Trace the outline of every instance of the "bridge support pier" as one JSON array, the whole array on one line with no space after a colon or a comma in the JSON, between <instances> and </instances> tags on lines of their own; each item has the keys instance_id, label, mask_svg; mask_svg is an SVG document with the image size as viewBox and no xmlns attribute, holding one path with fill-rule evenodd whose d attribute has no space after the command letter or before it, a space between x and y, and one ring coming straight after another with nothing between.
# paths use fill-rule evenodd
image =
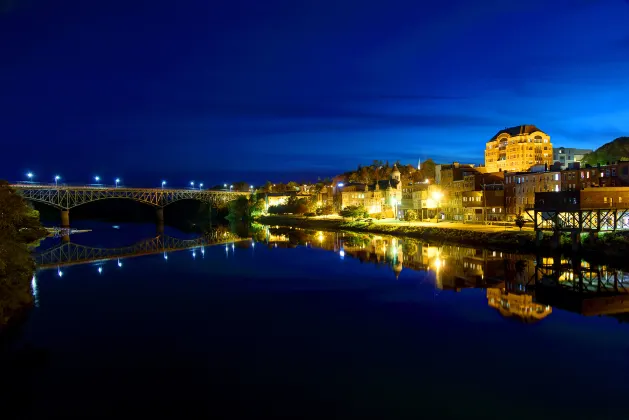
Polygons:
<instances>
[{"instance_id":1,"label":"bridge support pier","mask_svg":"<svg viewBox=\"0 0 629 420\"><path fill-rule=\"evenodd\" d=\"M535 240L536 246L540 246L542 242L544 234L543 235L543 231L539 230L538 229L535 233Z\"/></svg>"},{"instance_id":2,"label":"bridge support pier","mask_svg":"<svg viewBox=\"0 0 629 420\"><path fill-rule=\"evenodd\" d=\"M159 207L157 208L156 209L156 220L157 224L164 224L164 211L163 207Z\"/></svg>"},{"instance_id":3,"label":"bridge support pier","mask_svg":"<svg viewBox=\"0 0 629 420\"><path fill-rule=\"evenodd\" d=\"M556 250L557 249L560 247L560 241L561 235L559 231L554 231L553 234L551 241L551 248Z\"/></svg>"},{"instance_id":4,"label":"bridge support pier","mask_svg":"<svg viewBox=\"0 0 629 420\"><path fill-rule=\"evenodd\" d=\"M164 233L164 211L163 207L158 207L156 210L156 231L157 235L163 235Z\"/></svg>"},{"instance_id":5,"label":"bridge support pier","mask_svg":"<svg viewBox=\"0 0 629 420\"><path fill-rule=\"evenodd\" d=\"M61 227L64 228L69 228L70 226L69 210L62 209L61 212Z\"/></svg>"},{"instance_id":6,"label":"bridge support pier","mask_svg":"<svg viewBox=\"0 0 629 420\"><path fill-rule=\"evenodd\" d=\"M580 240L580 232L574 229L571 233L571 237L572 251L576 252L579 251L580 245L581 245Z\"/></svg>"}]
</instances>

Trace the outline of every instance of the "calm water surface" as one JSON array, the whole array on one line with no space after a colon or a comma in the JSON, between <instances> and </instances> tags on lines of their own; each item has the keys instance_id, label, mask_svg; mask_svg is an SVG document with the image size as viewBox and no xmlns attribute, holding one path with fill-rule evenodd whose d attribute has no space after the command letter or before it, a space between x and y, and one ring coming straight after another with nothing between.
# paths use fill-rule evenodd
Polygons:
<instances>
[{"instance_id":1,"label":"calm water surface","mask_svg":"<svg viewBox=\"0 0 629 420\"><path fill-rule=\"evenodd\" d=\"M33 279L37 305L12 348L21 374L10 379L13 391L3 395L24 417L45 418L68 415L86 418L137 415L148 418L157 415L196 416L208 414L221 418L277 416L327 418L367 417L378 418L426 417L431 418L627 418L626 398L629 392L629 324L623 323L623 272L603 273L603 286L585 282L578 297L570 287L577 273L564 261L539 260L459 247L436 247L409 240L317 232L311 234L272 229L258 234L256 240L154 253L150 240L134 251L148 255L95 262L93 248L120 248L155 236L155 226L85 223L94 231L72 236L75 254L50 258ZM565 270L541 293L534 282L554 269ZM167 229L166 236L188 240L195 237ZM60 245L59 238L42 243L41 252ZM191 244L180 241L170 243L184 248Z\"/></svg>"}]
</instances>

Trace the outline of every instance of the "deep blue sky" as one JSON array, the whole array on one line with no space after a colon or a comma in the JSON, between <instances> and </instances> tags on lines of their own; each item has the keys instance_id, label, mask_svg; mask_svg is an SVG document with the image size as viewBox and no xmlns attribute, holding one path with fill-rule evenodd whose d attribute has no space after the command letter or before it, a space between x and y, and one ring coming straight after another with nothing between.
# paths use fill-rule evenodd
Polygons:
<instances>
[{"instance_id":1,"label":"deep blue sky","mask_svg":"<svg viewBox=\"0 0 629 420\"><path fill-rule=\"evenodd\" d=\"M419 157L445 161L483 162L484 143L502 127L526 123L535 124L548 133L556 146L595 147L629 132L629 0L478 0L402 1L290 0L168 1L96 0L86 1L12 0L0 0L5 6L0 15L0 142L3 158L0 165L0 178L19 179L30 169L43 179L59 173L69 181L85 181L96 173L108 179L119 175L129 184L148 183L166 176L173 184L191 179L214 183L244 179L252 182L331 175L378 158L415 163Z\"/></svg>"}]
</instances>

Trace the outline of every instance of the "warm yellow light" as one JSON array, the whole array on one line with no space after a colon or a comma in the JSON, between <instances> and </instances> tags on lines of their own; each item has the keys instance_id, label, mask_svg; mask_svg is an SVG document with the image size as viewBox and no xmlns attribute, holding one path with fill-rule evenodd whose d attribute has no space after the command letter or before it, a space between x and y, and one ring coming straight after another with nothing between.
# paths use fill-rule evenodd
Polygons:
<instances>
[{"instance_id":1,"label":"warm yellow light","mask_svg":"<svg viewBox=\"0 0 629 420\"><path fill-rule=\"evenodd\" d=\"M432 194L432 198L435 200L439 201L443 196L443 194L439 191L433 191Z\"/></svg>"},{"instance_id":2,"label":"warm yellow light","mask_svg":"<svg viewBox=\"0 0 629 420\"><path fill-rule=\"evenodd\" d=\"M320 231L318 234L318 238L320 242L322 242L324 238L323 233Z\"/></svg>"}]
</instances>

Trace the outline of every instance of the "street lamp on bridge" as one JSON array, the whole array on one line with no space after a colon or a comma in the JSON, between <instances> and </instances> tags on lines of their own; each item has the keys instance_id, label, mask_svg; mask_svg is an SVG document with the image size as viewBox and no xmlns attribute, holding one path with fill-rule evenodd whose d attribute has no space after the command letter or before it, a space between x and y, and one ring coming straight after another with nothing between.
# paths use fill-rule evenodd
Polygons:
<instances>
[{"instance_id":1,"label":"street lamp on bridge","mask_svg":"<svg viewBox=\"0 0 629 420\"><path fill-rule=\"evenodd\" d=\"M29 182L33 180L32 179L34 175L32 172L28 172L26 175L29 180Z\"/></svg>"},{"instance_id":2,"label":"street lamp on bridge","mask_svg":"<svg viewBox=\"0 0 629 420\"><path fill-rule=\"evenodd\" d=\"M194 187L194 181L191 181L190 184L193 189Z\"/></svg>"},{"instance_id":3,"label":"street lamp on bridge","mask_svg":"<svg viewBox=\"0 0 629 420\"><path fill-rule=\"evenodd\" d=\"M232 191L233 187L233 185L229 185L231 186L229 187L230 189L230 193Z\"/></svg>"},{"instance_id":4,"label":"street lamp on bridge","mask_svg":"<svg viewBox=\"0 0 629 420\"><path fill-rule=\"evenodd\" d=\"M203 186L203 183L200 183L199 186L199 190L201 190Z\"/></svg>"},{"instance_id":5,"label":"street lamp on bridge","mask_svg":"<svg viewBox=\"0 0 629 420\"><path fill-rule=\"evenodd\" d=\"M54 178L55 182L55 186L58 186L58 182L61 178L60 176L56 175Z\"/></svg>"},{"instance_id":6,"label":"street lamp on bridge","mask_svg":"<svg viewBox=\"0 0 629 420\"><path fill-rule=\"evenodd\" d=\"M161 184L162 190L166 184L166 182L164 179Z\"/></svg>"},{"instance_id":7,"label":"street lamp on bridge","mask_svg":"<svg viewBox=\"0 0 629 420\"><path fill-rule=\"evenodd\" d=\"M96 183L99 183L100 179L100 178L99 176L95 176L94 178Z\"/></svg>"},{"instance_id":8,"label":"street lamp on bridge","mask_svg":"<svg viewBox=\"0 0 629 420\"><path fill-rule=\"evenodd\" d=\"M120 179L118 178L116 178L115 181L116 188L118 188L118 183L119 185Z\"/></svg>"}]
</instances>

